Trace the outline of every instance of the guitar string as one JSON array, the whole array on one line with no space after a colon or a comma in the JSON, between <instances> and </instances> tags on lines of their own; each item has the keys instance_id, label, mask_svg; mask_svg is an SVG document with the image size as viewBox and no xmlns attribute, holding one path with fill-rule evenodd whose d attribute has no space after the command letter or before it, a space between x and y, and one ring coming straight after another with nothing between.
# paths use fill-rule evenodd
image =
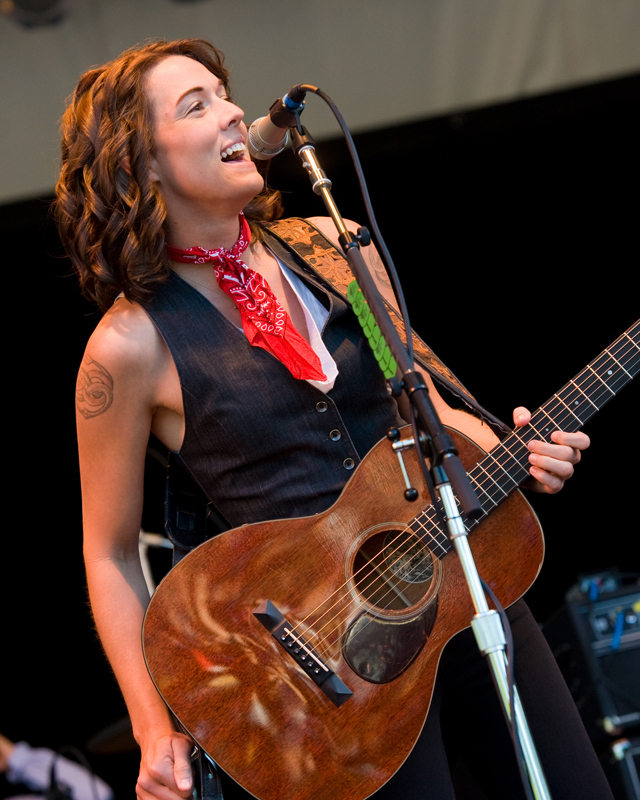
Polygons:
<instances>
[{"instance_id":1,"label":"guitar string","mask_svg":"<svg viewBox=\"0 0 640 800\"><path fill-rule=\"evenodd\" d=\"M384 584L388 587L386 593L382 590L382 594L378 591L377 596L374 594L367 598L372 606L381 610L388 610L397 592L400 588L400 581L404 582L400 575L397 583L393 583L393 579L388 579L382 578ZM480 481L474 481L476 485L475 489L480 489L487 499L488 498L495 507L502 500L508 496L498 481L493 480L493 476L488 476L493 484L492 491L494 486L501 492L503 496L497 495L498 500L495 499L496 495L486 490ZM414 568L418 569L427 562L438 557L430 551L427 544L422 537L416 537L416 541L426 550L425 554L415 563ZM339 640L330 641L330 638L334 632L342 627L344 621L339 619L337 623L330 631L324 633L324 638L319 642L319 646L328 646L333 647ZM432 513L427 514L423 513L420 517L426 517L426 521L440 533L442 532L437 520ZM331 619L327 621L319 631L316 631L316 637L323 633L329 623L340 616L339 610ZM446 551L440 542L431 534L432 540L442 549ZM364 579L356 583L356 588L361 592ZM423 530L427 530L427 526L417 518L418 523ZM387 571L393 573L394 564L387 564ZM360 632L360 636L369 623L368 621ZM488 513L483 506L483 513L485 517ZM391 598L385 607L384 603L387 598ZM508 473L501 467L502 472L509 477ZM384 551L377 554L378 558L381 554L384 559ZM514 487L517 483L512 480ZM563 410L561 415L565 415ZM375 559L371 563L375 564ZM402 533L399 538L402 538Z\"/></svg>"},{"instance_id":2,"label":"guitar string","mask_svg":"<svg viewBox=\"0 0 640 800\"><path fill-rule=\"evenodd\" d=\"M565 427L564 422L567 418L569 419L573 416L575 416L568 406L564 405L560 408L560 412L559 416L556 411L556 419L552 418L545 412L544 407L540 410L551 420L553 424L559 427ZM526 432L526 428L518 430L521 436L515 436L515 440L525 448L524 452L528 455L528 449L522 440L523 436L521 435ZM480 482L478 482L478 487L482 489L483 493L490 499L493 504L497 506L498 504L488 491L486 491ZM498 481L495 481L492 475L488 474L489 479L493 482L496 487L503 493L506 498L507 494L502 487ZM393 597L396 588L398 588L399 584L393 584L389 582L389 589L386 595L391 595ZM389 605L380 607L380 602L384 600L385 595L382 595L378 601L377 599L375 604L371 603L376 607L381 608L382 611L388 609ZM327 634L326 634L322 643L323 644L334 631L342 625L342 621L340 621L338 625ZM537 433L540 438L544 440L546 437L539 431L537 429L535 425L530 425L534 432L534 434ZM509 477L510 477L514 484L517 485L517 483L501 465L496 461L499 466L501 471L505 473ZM358 582L356 582L356 589L364 582L364 578ZM505 448L513 460L514 455L509 449L509 447ZM431 557L431 555L428 551L423 560L424 561ZM406 530L401 532L397 538L402 538L403 534L407 532ZM327 623L320 629L320 631L316 632L316 636L326 627ZM417 541L423 545L425 544L423 540L418 537ZM333 616L329 622L334 619L338 616L339 612ZM440 526L436 524L435 527L441 532ZM485 459L484 459L475 466L480 466ZM389 569L392 570L393 564L388 566ZM430 519L428 521L433 524L434 520ZM436 544L441 547L440 542L439 544L436 539ZM416 567L419 567L420 562L417 563ZM485 515L488 513L483 509ZM329 612L326 610L324 616ZM338 603L334 603L333 608ZM332 645L336 643L333 641ZM581 420L578 421L582 424ZM419 515L424 517L424 512L423 515Z\"/></svg>"},{"instance_id":3,"label":"guitar string","mask_svg":"<svg viewBox=\"0 0 640 800\"><path fill-rule=\"evenodd\" d=\"M562 408L561 410L560 419L560 426L562 426L562 418L570 417L570 414L567 413L567 409ZM389 583L390 588L388 592L387 591L387 595L389 594L393 595L395 589L398 588L398 584L395 584L395 586L391 583ZM384 599L385 595L383 595L372 605L375 605L380 608L380 607L384 610L385 606L381 606L381 601ZM494 504L494 505L498 505L497 504L495 500L490 494L485 492L485 493ZM425 559L429 558L431 554L427 553L425 557ZM553 420L552 418L552 422L557 423L559 419ZM434 519L429 519L429 522L434 523ZM499 489L501 489L500 485L496 484ZM485 516L486 515L487 511L484 511ZM415 566L418 568L419 564ZM546 417L549 417L548 413ZM333 634L333 631L329 632ZM325 636L326 639L329 636ZM505 495L506 497L506 493L504 493ZM334 643L331 644L335 644L335 641Z\"/></svg>"},{"instance_id":4,"label":"guitar string","mask_svg":"<svg viewBox=\"0 0 640 800\"><path fill-rule=\"evenodd\" d=\"M351 592L348 590L349 580L339 587L327 598L314 609L291 630L295 633L311 616L318 613L320 608L342 590L347 589L342 595L337 598L333 604L314 620L314 626L328 614L340 603L346 600L350 605L352 598ZM398 546L387 557L394 555L402 547L406 540L402 539L403 534L409 533L416 538L416 542L423 544L422 538L416 536L414 532L408 527L398 533L396 537L392 539L386 549L398 541ZM354 586L356 590L367 580L375 574L376 570L375 565L370 571L355 581ZM323 626L319 629L314 631L313 635L316 639L323 629L344 609L340 609L334 616L324 622ZM366 563L353 574L354 578L368 568L375 560L375 558ZM333 632L334 628L324 638L319 640L315 646L319 648L323 646L328 636ZM311 624L299 635L306 637L311 629ZM401 560L401 553L390 568L396 565ZM341 620L338 627L343 624Z\"/></svg>"},{"instance_id":5,"label":"guitar string","mask_svg":"<svg viewBox=\"0 0 640 800\"><path fill-rule=\"evenodd\" d=\"M383 606L385 598L391 597L391 602L400 586L400 581L394 584L391 579L385 582L389 587L386 594L378 594L375 600L370 600L371 605L382 610L387 610L390 606L390 602ZM493 505L497 506L502 499L505 499L508 494L502 487L500 483L494 479L494 476L487 473L487 477L504 496L500 498L499 494L497 503L494 496L483 487L481 482L477 482L477 488L480 488ZM563 422L565 418L570 418L571 415L566 408L560 408L560 419L552 419L548 414L544 413L554 424L554 430L556 424L560 427L564 427ZM338 619L338 624L331 630L324 634L324 638L319 644L324 645L329 639L332 634L342 626L343 621ZM423 558L415 564L415 568L419 569L421 564L436 556L427 550ZM428 522L435 527L441 532L441 529L434 518L428 517ZM513 483L517 485L507 471L496 461L501 471L508 477L512 479ZM326 627L328 623L325 624L315 635L319 635ZM340 612L337 612L328 622L330 622L338 617ZM536 429L534 424L532 427L538 434L540 438L545 438ZM365 582L363 580L356 584L356 588L361 589L361 584ZM393 573L393 564L386 568ZM425 543L420 537L418 540L422 546ZM329 646L334 646L337 642L329 642ZM483 507L483 512L486 517L487 511ZM515 437L519 441L521 437ZM525 451L528 455L528 447ZM435 542L442 547L437 541ZM423 523L421 527L425 527Z\"/></svg>"},{"instance_id":6,"label":"guitar string","mask_svg":"<svg viewBox=\"0 0 640 800\"><path fill-rule=\"evenodd\" d=\"M428 530L429 526L437 531L447 542L449 541L439 525L440 524L433 504L425 509L409 524L418 524L423 531L427 533L431 541L425 541L424 537L417 534L410 526L401 531L395 539L392 539L388 546L399 540L400 543L397 549L388 555L392 555L409 540L402 538L408 533L414 537L414 541L411 546L416 543L426 550L426 554L420 561L416 562L415 567L417 569L427 561L433 558L439 560L438 556L429 549L429 544L437 546L443 551L441 557L447 554L448 550L438 541L436 536ZM389 588L386 594L381 595L375 603L371 602L372 607L387 611L390 606L381 606L380 604L385 598L390 596L392 600L396 591L399 587L399 583L394 584L387 580ZM494 506L498 504L484 488L481 482L476 478L474 482L479 490L489 498ZM316 619L316 623L325 616L342 600L346 598L349 602L349 596L343 595L328 609L319 617ZM318 646L324 645L329 636L343 624L342 620L318 642ZM355 582L355 588L359 590L363 583L375 573L375 566L374 569L359 580ZM331 622L339 615L339 611L325 623L320 629L313 633L316 638L326 627ZM401 560L402 556L395 560L397 561L387 564L387 569L392 572L395 565ZM321 608L322 604L321 604L303 620L296 627L300 627L306 619ZM427 526L424 522L420 522L420 518L426 518ZM366 568L367 564L353 576L353 577ZM505 498L508 495L499 486ZM344 587L339 587L334 594L340 591ZM513 485L517 487L517 482L512 480ZM482 510L485 516L489 513L485 510ZM331 646L335 645L335 642L330 642ZM311 629L308 627L307 632Z\"/></svg>"},{"instance_id":7,"label":"guitar string","mask_svg":"<svg viewBox=\"0 0 640 800\"><path fill-rule=\"evenodd\" d=\"M498 481L496 481L492 475L483 469L489 480L489 485L493 484L502 494L502 498L498 495L498 502L483 485L482 481L475 480L476 488L480 490L491 502L496 507L500 501L508 496ZM390 602L385 606L381 604L387 597L391 597L391 601L399 588L400 582L394 584L391 580L387 580L388 589L386 594L379 595L375 602L370 601L372 606L381 610L389 610ZM432 505L411 522L415 523L417 520L420 527L426 530L427 526L419 522L419 518L426 516L429 523L442 535L442 530L439 525L435 514L432 516L426 512L436 512ZM427 551L422 559L415 564L415 568L420 568L420 566L433 557L437 558L437 556L429 551L428 546L422 537L415 535L415 541L422 546L426 547ZM324 638L319 640L318 647L324 645L332 634L343 625L343 621L339 620L337 625L327 633L324 634ZM374 558L369 563L374 563L374 569L354 584L360 592L362 585L376 570ZM314 631L317 638L324 630L328 624L339 616L340 612L339 610L318 630ZM414 534L416 533L409 528L405 528L392 543L400 538L401 542L397 550L408 540L403 538L406 533L410 531ZM504 473L510 480L513 484L513 488L519 484L504 468L500 466L500 471ZM393 573L393 567L401 560L400 556L396 561L391 564L387 564L387 570ZM447 552L432 534L430 534L431 538L436 545L444 550L443 556ZM321 619L344 598L339 598L330 609L326 610L319 619ZM475 466L482 468L484 459ZM336 642L330 642L330 646L336 645ZM486 517L487 512L483 507L483 512ZM377 553L375 557L379 557L381 553ZM382 551L382 558L384 559L384 551ZM564 417L564 408L562 412ZM528 453L528 449L524 451Z\"/></svg>"},{"instance_id":8,"label":"guitar string","mask_svg":"<svg viewBox=\"0 0 640 800\"><path fill-rule=\"evenodd\" d=\"M334 591L334 593L327 598L317 607L310 612L304 619L300 621L296 627L296 629L303 625L310 616L317 613L324 604L330 601L333 596L337 594L349 584L345 583ZM390 544L393 544L396 540L401 540L400 547L402 543L402 537L409 532L415 536L416 536L416 541L420 543L425 544L424 540L416 534L409 526L399 533L396 539L391 540ZM361 577L355 584L356 587L363 583L364 580L369 578L374 573L374 569L370 572ZM332 609L339 602L344 598L340 596L335 603L321 615L316 619L316 623ZM481 481L477 481L479 489L489 496L493 504L498 505L488 494ZM420 517L424 517L430 509L432 507L428 507L411 522L414 523L418 521ZM432 536L433 542L439 547L444 550L445 555L446 551L435 537ZM356 572L353 577L358 575L368 566L366 565ZM509 475L514 485L518 485L518 482ZM424 524L418 523L424 530L425 528ZM437 525L438 532L442 534L441 529ZM392 551L391 556L395 551ZM500 470L504 472L503 468Z\"/></svg>"},{"instance_id":9,"label":"guitar string","mask_svg":"<svg viewBox=\"0 0 640 800\"><path fill-rule=\"evenodd\" d=\"M432 528L435 528L440 534L445 536L445 541L450 542L442 530L434 507L431 505L412 521L412 524L418 523L423 529L428 532L428 526L418 521L420 517L426 517L426 520ZM388 610L389 605L385 606L381 605L381 603L385 597L391 596L392 600L395 592L399 585L388 582L389 588L386 595L384 593L375 603L371 603L374 607L383 610ZM481 485L477 479L472 477L472 480L475 485L475 488L480 490L482 494L489 498L494 506L498 504L487 492ZM415 567L419 568L420 564L424 564L425 562L434 558L437 560L442 560L426 547L427 552L422 560L416 563ZM329 636L341 627L342 623L341 621L334 628L325 635L323 643L327 640ZM444 551L442 557L447 554L448 550L430 534L434 543ZM416 539L419 544L423 546L427 546L423 538L418 536ZM489 514L483 507L483 513L485 517ZM337 642L336 641L329 643L333 647ZM406 533L411 528L409 528L401 533ZM366 627L366 625L361 629L360 634ZM502 491L504 497L502 499L508 495ZM474 527L475 523L470 526Z\"/></svg>"},{"instance_id":10,"label":"guitar string","mask_svg":"<svg viewBox=\"0 0 640 800\"><path fill-rule=\"evenodd\" d=\"M360 571L372 565L372 570L354 584L354 588L360 593L364 584L379 572L393 572L393 568L402 561L402 554L391 564L387 563L386 568L383 568L386 548L380 551L371 559L367 561ZM322 627L314 632L315 637L322 636L317 643L318 648L326 646L332 647L337 643L328 641L330 636L344 624L344 620L338 618L338 623L330 630L324 633L326 627L338 617L343 609L339 609L334 615L325 621ZM404 539L402 535L408 533L414 540L410 546L417 544L425 546L424 540L408 527L397 535L390 543L399 542L398 546L391 554L387 555L387 559L411 540ZM379 605L388 597L393 598L400 586L400 582L393 584L390 580L382 579L389 587L386 594L381 595L375 602L369 601L370 606L383 610L389 610L390 604L383 606ZM339 598L319 619L325 616L344 599L351 605L352 595L348 593ZM428 555L415 565L416 570L428 560ZM376 558L380 558L379 565L376 565Z\"/></svg>"},{"instance_id":11,"label":"guitar string","mask_svg":"<svg viewBox=\"0 0 640 800\"><path fill-rule=\"evenodd\" d=\"M395 539L392 539L387 548L396 541L401 542L396 549L388 555L393 555L402 545L408 541L404 536L408 533L412 534L415 539L415 543L428 547L429 544L434 544L438 547L443 550L442 555L446 555L447 550L442 545L433 534L429 534L432 542L425 542L423 537L418 535L409 526L399 533ZM436 521L435 509L431 505L414 519L411 524L417 523L423 530L429 533L427 526L419 521L421 517L426 517L427 521L431 526L436 528L437 532L442 535L443 531ZM355 581L355 588L359 590L364 583L375 574L376 568L375 561L369 562L362 568L354 574L354 578L365 569L369 563L374 563L374 568L359 579ZM298 624L295 628L300 628L306 621L309 617L318 612L324 603L328 602L331 598L347 585L347 583L340 587L328 598L302 620ZM482 493L486 495L494 506L499 505L487 490L483 484L482 480L475 480L477 487ZM325 610L315 621L316 624L343 600L346 598L348 601L350 596L344 595L338 598L330 608ZM499 483L494 480L492 475L488 474L489 481L488 485L496 486L506 498L507 494L502 488ZM337 617L340 611L333 615L320 629L313 632L316 638L323 631L327 624ZM389 589L387 594L393 596L394 592L400 585L389 583ZM422 561L415 564L418 569L421 563L431 558L432 554L428 549ZM519 483L500 466L500 471L506 474L515 487ZM401 559L401 555L400 557L390 564L387 563L387 569L393 572L393 568ZM309 632L311 625L306 629L305 633ZM325 640L320 640L319 645L323 644ZM384 599L385 595L381 595L380 600ZM382 610L386 610L389 606L383 607ZM329 634L334 633L335 627ZM488 512L484 511L485 517ZM380 608L379 604L376 606L372 603L376 607ZM478 463L483 464L484 460ZM428 516L433 513L433 517ZM433 554L436 558L439 556ZM324 636L326 641L327 635Z\"/></svg>"},{"instance_id":12,"label":"guitar string","mask_svg":"<svg viewBox=\"0 0 640 800\"><path fill-rule=\"evenodd\" d=\"M427 544L422 537L416 534L411 528L407 528L398 535L400 537L409 531L415 534L417 543L424 547L427 551L423 558L414 565L414 568L418 569L427 562L434 559L439 560L449 552L431 533L429 534L433 542L443 551L442 555L439 557L430 551ZM432 528L436 529L438 533L445 536L445 541L450 542L442 530L440 526L437 514L435 513L435 509L432 504L424 510L420 515L413 520L411 524L417 524L428 533L428 526L418 521L420 517L426 517L426 520ZM391 581L386 581L389 587L386 594L381 595L375 603L371 602L372 607L382 610L387 610L391 607L389 603L386 607L380 604L387 597L391 597L392 602L400 583L393 584ZM476 479L472 478L472 481L475 485L476 490L478 490L488 498L494 506L498 505L494 499L482 486L480 482ZM324 638L321 642L323 645L329 637L333 633L341 627L344 621L340 621L332 630L325 634ZM505 497L499 499L504 499L507 495L498 484L498 487L504 496ZM357 589L365 581L362 580L358 583L355 584ZM489 514L483 507L483 513L485 517ZM392 572L392 568L393 564L388 566L388 570ZM316 633L318 633L324 629L328 623L327 623ZM336 618L337 614L334 615L329 622ZM330 646L334 646L336 642L330 642ZM514 486L518 485L513 480ZM418 603L422 601L422 597L418 602ZM403 581L401 577L399 581ZM363 628L360 633L362 633Z\"/></svg>"},{"instance_id":13,"label":"guitar string","mask_svg":"<svg viewBox=\"0 0 640 800\"><path fill-rule=\"evenodd\" d=\"M529 451L523 439L526 432L526 428L530 427L538 437L543 440L547 440L547 436L537 430L536 424L532 424L535 416L540 412L546 416L551 422L559 428L566 429L566 419L571 420L572 416L578 420L580 428L584 424L583 420L576 416L571 408L557 395L556 395L537 411L532 417L532 422L527 426L518 430L519 436L512 432L516 441L524 448L524 453L528 455ZM392 572L394 567L402 558L402 554L392 564L388 564L388 558L398 551L401 547L409 541L403 537L408 532L414 535L415 542L426 548L427 551L424 557L415 564L415 568L419 568L420 565L432 558L437 558L429 549L422 537L416 535L411 528L407 527L396 536L385 549L376 554L376 556L357 572L354 575L354 577L360 572L366 568L368 564L375 564L375 558L380 557L384 561L384 554L394 542L400 540L398 547L387 556L387 569ZM581 387L577 384L581 377L587 373L587 368L564 387L559 394L567 390L572 392L571 385L592 405L599 411L599 407L590 401L587 394L583 392ZM389 610L390 603L386 606L380 606L379 603L384 600L386 596L391 596L392 600L401 582L394 584L387 580L389 588L386 594L384 594L375 602L379 605L372 604L376 608L383 610ZM443 533L435 518L431 520L426 513L432 509L435 511L432 504L413 520L412 523L416 522L421 517L427 516L427 520L439 533ZM500 463L496 458L491 459L484 458L474 466L482 468L483 461L489 460L493 460L498 466L501 472L508 476L515 486L519 484ZM298 629L307 619L317 611L336 594L343 588L349 584L345 584L340 587L328 598L309 614L298 624L294 630ZM560 414L555 413L555 418L550 416L545 408L557 399L561 402ZM612 359L616 366L623 370L629 379L631 378L623 363L618 360L622 354L617 353L618 358L606 350L602 355L606 354ZM380 568L375 566L370 572L354 584L355 588L359 590L364 581L369 579ZM522 468L522 465L518 463L518 458L510 451L509 446L502 448L498 445L487 455L492 456L495 450L504 449L508 453L512 460L516 461L516 465ZM599 381L611 391L602 377L595 375L588 375L591 385L597 385ZM343 625L343 621L339 621L338 625L335 627L319 641L318 646L324 645L330 635ZM339 599L316 620L316 624L324 616L326 616L345 596L348 601L350 595L346 595ZM476 481L478 487L491 501L496 506L498 505L489 492L487 492L480 481ZM487 473L489 479L506 497L508 493L504 491L499 482L494 479L493 475ZM315 634L314 639L325 629L327 625L339 615L339 611L325 623ZM432 534L430 534L431 538L436 545L444 550L442 546ZM630 339L632 347L635 347L635 343ZM488 512L483 508L484 515L486 516ZM424 528L424 523L417 523ZM336 645L333 641L330 646ZM312 628L308 627L306 633ZM636 348L640 351L640 347ZM612 391L612 395L616 393ZM400 577L400 581L404 582ZM611 369L608 373L611 374ZM587 387L588 392L590 387Z\"/></svg>"}]
</instances>

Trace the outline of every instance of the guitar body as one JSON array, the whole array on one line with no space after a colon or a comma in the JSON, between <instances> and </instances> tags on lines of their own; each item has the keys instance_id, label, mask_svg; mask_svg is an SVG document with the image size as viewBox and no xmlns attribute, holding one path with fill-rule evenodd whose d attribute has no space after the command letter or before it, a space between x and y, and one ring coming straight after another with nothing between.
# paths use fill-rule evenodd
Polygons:
<instances>
[{"instance_id":1,"label":"guitar body","mask_svg":"<svg viewBox=\"0 0 640 800\"><path fill-rule=\"evenodd\" d=\"M455 552L439 558L419 543L421 564L427 555L430 568L422 573L413 569L415 551L395 547L396 538L416 512L431 503L412 449L403 454L411 482L419 491L419 501L410 504L403 497L404 484L398 461L386 439L375 446L352 476L339 500L329 510L311 517L252 524L221 534L197 548L172 570L157 589L146 615L143 637L147 665L160 694L188 733L230 776L261 800L363 800L385 783L403 763L421 732L430 704L439 659L446 641L469 624L474 612ZM544 546L539 522L523 496L516 490L471 534L470 541L479 573L491 585L505 607L516 601L534 581L542 562ZM336 702L311 679L256 614L269 601L321 661L352 694ZM387 584L381 587L377 570L364 590L358 580L371 571L361 565L373 550L381 563L391 564L397 596L387 609ZM485 454L471 441L452 431L464 465L469 468Z\"/></svg>"}]
</instances>

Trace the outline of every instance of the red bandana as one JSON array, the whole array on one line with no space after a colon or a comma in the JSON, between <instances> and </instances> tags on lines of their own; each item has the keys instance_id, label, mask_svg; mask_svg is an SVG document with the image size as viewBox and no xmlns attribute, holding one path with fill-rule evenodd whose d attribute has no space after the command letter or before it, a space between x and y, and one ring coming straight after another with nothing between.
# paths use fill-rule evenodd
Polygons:
<instances>
[{"instance_id":1,"label":"red bandana","mask_svg":"<svg viewBox=\"0 0 640 800\"><path fill-rule=\"evenodd\" d=\"M276 298L265 279L245 264L240 257L250 243L251 237L250 228L242 212L240 218L240 235L234 246L229 250L222 248L210 251L200 247L192 247L185 250L166 244L169 259L175 262L202 264L212 262L218 284L223 291L232 298L240 312L244 332L251 345L262 348L273 354L291 373L295 379L326 381L319 357L295 328L288 314Z\"/></svg>"}]
</instances>

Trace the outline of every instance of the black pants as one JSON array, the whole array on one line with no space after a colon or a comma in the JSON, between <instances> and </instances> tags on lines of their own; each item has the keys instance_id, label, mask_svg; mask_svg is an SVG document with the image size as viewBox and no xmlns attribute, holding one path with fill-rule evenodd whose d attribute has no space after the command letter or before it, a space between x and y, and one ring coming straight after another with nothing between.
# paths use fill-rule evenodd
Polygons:
<instances>
[{"instance_id":1,"label":"black pants","mask_svg":"<svg viewBox=\"0 0 640 800\"><path fill-rule=\"evenodd\" d=\"M372 800L503 800L520 800L524 798L511 740L487 664L479 654L472 632L468 630L455 637L446 647L440 665L432 706L424 729L408 759L388 783L372 796ZM515 675L522 702L553 800L613 800L609 787L564 680L541 632L525 603L521 600L508 610L516 652ZM223 774L224 800L248 800L251 796Z\"/></svg>"},{"instance_id":2,"label":"black pants","mask_svg":"<svg viewBox=\"0 0 640 800\"><path fill-rule=\"evenodd\" d=\"M479 654L472 632L468 630L455 637L446 647L441 661L433 704L423 731L407 761L385 786L374 795L375 800L446 800L487 797L491 800L520 800L524 797L511 740L487 664ZM611 792L564 680L541 632L525 603L520 601L507 610L514 638L516 681L524 709L553 800L610 800Z\"/></svg>"}]
</instances>

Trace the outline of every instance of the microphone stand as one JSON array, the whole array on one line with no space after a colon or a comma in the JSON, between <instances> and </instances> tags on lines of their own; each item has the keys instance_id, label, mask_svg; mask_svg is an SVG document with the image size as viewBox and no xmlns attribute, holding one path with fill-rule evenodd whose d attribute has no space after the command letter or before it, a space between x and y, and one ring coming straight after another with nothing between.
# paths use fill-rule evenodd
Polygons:
<instances>
[{"instance_id":1,"label":"microphone stand","mask_svg":"<svg viewBox=\"0 0 640 800\"><path fill-rule=\"evenodd\" d=\"M368 236L360 229L357 236L347 229L331 194L331 183L318 162L313 141L299 122L291 128L293 146L311 180L313 191L322 198L339 234L338 239L352 271L402 377L402 387L414 409L421 428L425 431L431 452L431 474L445 512L449 536L458 555L476 613L471 623L479 649L487 659L507 720L513 724L509 682L507 677L506 640L499 613L489 608L468 542L467 533L458 505L469 519L477 519L485 513L474 492L470 480L459 459L453 440L444 428L429 397L427 385L422 375L416 372L403 343L386 310L381 296L360 252L360 243L368 244ZM549 792L517 690L513 686L513 706L515 710L515 730L535 800L550 800Z\"/></svg>"}]
</instances>

